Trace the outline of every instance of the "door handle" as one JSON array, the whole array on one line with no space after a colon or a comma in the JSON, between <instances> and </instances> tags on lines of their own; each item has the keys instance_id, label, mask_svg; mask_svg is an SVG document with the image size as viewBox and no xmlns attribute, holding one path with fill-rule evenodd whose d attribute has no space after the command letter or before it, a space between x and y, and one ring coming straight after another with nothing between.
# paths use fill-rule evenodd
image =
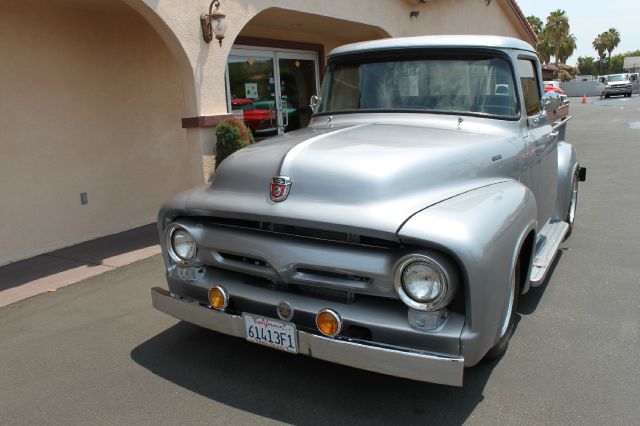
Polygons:
<instances>
[{"instance_id":1,"label":"door handle","mask_svg":"<svg viewBox=\"0 0 640 426\"><path fill-rule=\"evenodd\" d=\"M276 104L278 111L280 119L278 120L282 123L282 127L287 127L289 123L288 116L288 114L286 110L286 101L285 99L281 97L281 98L277 99Z\"/></svg>"}]
</instances>

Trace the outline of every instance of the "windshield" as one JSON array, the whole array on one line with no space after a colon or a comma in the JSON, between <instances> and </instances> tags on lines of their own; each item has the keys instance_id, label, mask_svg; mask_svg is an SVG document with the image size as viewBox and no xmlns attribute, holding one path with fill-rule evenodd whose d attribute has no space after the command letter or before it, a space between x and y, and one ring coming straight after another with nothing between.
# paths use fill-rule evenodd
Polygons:
<instances>
[{"instance_id":1,"label":"windshield","mask_svg":"<svg viewBox=\"0 0 640 426\"><path fill-rule=\"evenodd\" d=\"M626 81L628 79L626 75L622 75L622 74L620 75L612 75L608 76L607 80L611 82Z\"/></svg>"},{"instance_id":2,"label":"windshield","mask_svg":"<svg viewBox=\"0 0 640 426\"><path fill-rule=\"evenodd\" d=\"M474 114L511 118L518 116L518 107L512 70L506 60L496 56L470 57L423 57L415 59L399 60L356 61L334 62L329 66L322 86L318 113L326 113L366 111L417 111Z\"/></svg>"}]
</instances>

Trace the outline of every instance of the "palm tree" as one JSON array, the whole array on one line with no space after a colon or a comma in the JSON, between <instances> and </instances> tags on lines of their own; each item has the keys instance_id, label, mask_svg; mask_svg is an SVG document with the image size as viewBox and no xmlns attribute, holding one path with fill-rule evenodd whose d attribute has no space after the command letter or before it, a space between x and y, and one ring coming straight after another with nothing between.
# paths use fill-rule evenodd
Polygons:
<instances>
[{"instance_id":1,"label":"palm tree","mask_svg":"<svg viewBox=\"0 0 640 426\"><path fill-rule=\"evenodd\" d=\"M592 43L593 48L597 52L599 59L599 74L602 74L602 64L604 59L606 55L607 46L606 33L601 33L596 37Z\"/></svg>"},{"instance_id":2,"label":"palm tree","mask_svg":"<svg viewBox=\"0 0 640 426\"><path fill-rule=\"evenodd\" d=\"M611 70L611 59L612 51L619 45L620 41L620 34L618 30L614 28L610 28L607 32L603 33L605 42L605 47L608 53L609 59L609 73Z\"/></svg>"},{"instance_id":3,"label":"palm tree","mask_svg":"<svg viewBox=\"0 0 640 426\"><path fill-rule=\"evenodd\" d=\"M539 36L538 42L536 45L536 50L541 59L543 64L549 64L551 56L553 53L553 49L549 40L548 34L544 32Z\"/></svg>"},{"instance_id":4,"label":"palm tree","mask_svg":"<svg viewBox=\"0 0 640 426\"><path fill-rule=\"evenodd\" d=\"M556 68L558 71L560 52L563 39L569 34L569 21L564 10L558 10L551 12L547 19L547 22L544 31L548 34L550 43L553 49L553 55L555 58Z\"/></svg>"},{"instance_id":5,"label":"palm tree","mask_svg":"<svg viewBox=\"0 0 640 426\"><path fill-rule=\"evenodd\" d=\"M539 18L533 15L531 15L526 18L529 24L532 27L539 40L542 35L543 29L543 21Z\"/></svg>"},{"instance_id":6,"label":"palm tree","mask_svg":"<svg viewBox=\"0 0 640 426\"><path fill-rule=\"evenodd\" d=\"M576 42L576 37L572 34L567 34L563 39L561 43L560 48L559 54L561 63L566 63L567 59L572 56L577 47Z\"/></svg>"}]
</instances>

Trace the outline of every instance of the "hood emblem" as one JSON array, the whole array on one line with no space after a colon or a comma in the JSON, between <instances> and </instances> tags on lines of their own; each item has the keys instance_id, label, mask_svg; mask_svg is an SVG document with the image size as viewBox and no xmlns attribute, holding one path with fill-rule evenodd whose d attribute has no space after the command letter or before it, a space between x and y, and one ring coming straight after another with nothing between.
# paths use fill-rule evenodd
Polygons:
<instances>
[{"instance_id":1,"label":"hood emblem","mask_svg":"<svg viewBox=\"0 0 640 426\"><path fill-rule=\"evenodd\" d=\"M272 178L272 181L270 189L270 196L272 201L277 202L285 201L289 194L291 185L291 181L289 177L285 176L277 176Z\"/></svg>"}]
</instances>

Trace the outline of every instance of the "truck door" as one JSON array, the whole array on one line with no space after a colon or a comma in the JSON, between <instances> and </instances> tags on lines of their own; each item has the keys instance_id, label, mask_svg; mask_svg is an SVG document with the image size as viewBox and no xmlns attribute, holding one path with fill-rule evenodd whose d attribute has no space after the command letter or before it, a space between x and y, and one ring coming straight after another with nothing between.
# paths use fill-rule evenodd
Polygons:
<instances>
[{"instance_id":1,"label":"truck door","mask_svg":"<svg viewBox=\"0 0 640 426\"><path fill-rule=\"evenodd\" d=\"M598 76L597 83L598 92L599 92L601 98L603 98L605 94L605 90L607 81L607 77L605 76Z\"/></svg>"},{"instance_id":2,"label":"truck door","mask_svg":"<svg viewBox=\"0 0 640 426\"><path fill-rule=\"evenodd\" d=\"M542 91L542 87L537 70L537 62L532 58L528 59L518 59L518 67L522 97L523 109L527 124L523 135L528 156L527 164L530 174L530 188L535 195L538 211L538 226L543 227L551 217L556 197L557 187L558 163L557 144L558 133L552 131L552 126L546 113L542 112L540 103Z\"/></svg>"}]
</instances>

